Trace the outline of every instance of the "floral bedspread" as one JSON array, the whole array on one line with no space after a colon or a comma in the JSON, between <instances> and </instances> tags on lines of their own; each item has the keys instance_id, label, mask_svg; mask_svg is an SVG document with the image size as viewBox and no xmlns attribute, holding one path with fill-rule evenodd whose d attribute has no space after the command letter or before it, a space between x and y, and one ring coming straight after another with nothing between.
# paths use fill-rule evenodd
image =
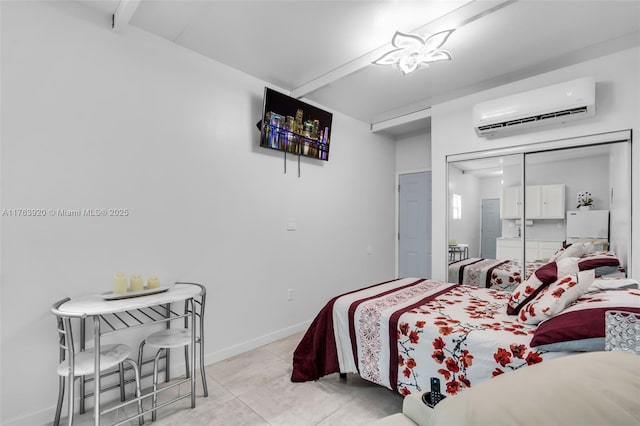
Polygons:
<instances>
[{"instance_id":1,"label":"floral bedspread","mask_svg":"<svg viewBox=\"0 0 640 426\"><path fill-rule=\"evenodd\" d=\"M494 290L421 279L407 278L383 284L337 298L333 306L333 327L341 372L357 372L361 377L404 394L428 390L430 377L440 377L444 394L452 395L497 375L551 358L567 355L566 352L540 352L529 346L535 327L519 323L515 316L507 316L505 307L510 293Z\"/></svg>"},{"instance_id":2,"label":"floral bedspread","mask_svg":"<svg viewBox=\"0 0 640 426\"><path fill-rule=\"evenodd\" d=\"M502 260L478 258L471 258L456 262L449 265L449 282L508 291L513 290L522 280L521 271L519 262L511 260ZM525 279L545 263L533 262L526 263L526 275Z\"/></svg>"}]
</instances>

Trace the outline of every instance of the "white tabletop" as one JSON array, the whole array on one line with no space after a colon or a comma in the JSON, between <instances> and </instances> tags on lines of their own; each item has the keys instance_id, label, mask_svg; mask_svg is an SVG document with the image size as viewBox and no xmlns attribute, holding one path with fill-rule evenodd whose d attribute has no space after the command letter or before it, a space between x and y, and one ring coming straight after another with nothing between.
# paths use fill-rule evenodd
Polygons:
<instances>
[{"instance_id":1,"label":"white tabletop","mask_svg":"<svg viewBox=\"0 0 640 426\"><path fill-rule=\"evenodd\" d=\"M87 316L107 314L137 309L190 299L199 294L201 288L195 285L179 283L170 287L167 291L159 293L135 297L113 300L105 300L102 294L97 294L73 299L61 305L59 309L62 312L77 315L87 315Z\"/></svg>"}]
</instances>

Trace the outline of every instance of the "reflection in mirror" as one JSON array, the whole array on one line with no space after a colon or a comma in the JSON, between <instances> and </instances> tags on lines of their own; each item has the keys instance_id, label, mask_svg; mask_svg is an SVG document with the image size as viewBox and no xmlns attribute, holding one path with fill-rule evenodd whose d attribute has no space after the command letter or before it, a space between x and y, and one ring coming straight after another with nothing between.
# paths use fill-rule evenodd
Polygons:
<instances>
[{"instance_id":1,"label":"reflection in mirror","mask_svg":"<svg viewBox=\"0 0 640 426\"><path fill-rule=\"evenodd\" d=\"M525 232L526 236L527 262L534 262L533 268L547 262L561 244L586 243L593 250L614 251L623 263L627 264L630 231L628 209L630 202L630 173L628 157L628 142L613 143L525 154L526 186Z\"/></svg>"},{"instance_id":2,"label":"reflection in mirror","mask_svg":"<svg viewBox=\"0 0 640 426\"><path fill-rule=\"evenodd\" d=\"M518 229L514 220L509 222L502 220L502 216L519 218L521 206L519 192L508 190L507 195L510 205L506 206L502 201L504 197L504 188L519 188L522 174L522 154L514 154L478 159L450 162L448 168L449 198L448 230L449 248L449 281L484 287L502 288L520 281L522 266L519 261L522 250Z\"/></svg>"},{"instance_id":3,"label":"reflection in mirror","mask_svg":"<svg viewBox=\"0 0 640 426\"><path fill-rule=\"evenodd\" d=\"M614 252L621 262L621 268L610 273L624 275L624 269L629 266L630 244L631 167L630 160L630 141L608 143L490 157L486 154L481 158L448 162L449 201L448 206L449 273L448 281L509 291L540 266L550 261L555 253L565 245L575 243L588 243L591 250L605 250Z\"/></svg>"}]
</instances>

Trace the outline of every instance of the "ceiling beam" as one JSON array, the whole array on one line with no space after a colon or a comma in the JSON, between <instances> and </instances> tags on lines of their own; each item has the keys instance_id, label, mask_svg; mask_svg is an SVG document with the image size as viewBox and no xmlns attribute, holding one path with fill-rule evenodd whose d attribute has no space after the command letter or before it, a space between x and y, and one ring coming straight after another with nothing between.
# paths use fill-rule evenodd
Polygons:
<instances>
[{"instance_id":1,"label":"ceiling beam","mask_svg":"<svg viewBox=\"0 0 640 426\"><path fill-rule=\"evenodd\" d=\"M412 31L412 33L426 34L430 34L449 29L457 29L463 26L516 2L518 0L486 1L481 1L475 0L439 18ZM393 47L390 42L363 55L296 88L291 91L291 97L300 98L310 93L345 77L370 65L373 61L377 59Z\"/></svg>"},{"instance_id":2,"label":"ceiling beam","mask_svg":"<svg viewBox=\"0 0 640 426\"><path fill-rule=\"evenodd\" d=\"M116 10L112 17L112 28L117 31L118 30L129 24L130 21L139 5L142 0L120 0L120 1Z\"/></svg>"},{"instance_id":3,"label":"ceiling beam","mask_svg":"<svg viewBox=\"0 0 640 426\"><path fill-rule=\"evenodd\" d=\"M400 116L385 120L379 121L380 122L371 123L370 128L371 132L377 132L386 130L409 123L419 120L424 119L431 117L431 108L429 107L424 109L405 114Z\"/></svg>"}]
</instances>

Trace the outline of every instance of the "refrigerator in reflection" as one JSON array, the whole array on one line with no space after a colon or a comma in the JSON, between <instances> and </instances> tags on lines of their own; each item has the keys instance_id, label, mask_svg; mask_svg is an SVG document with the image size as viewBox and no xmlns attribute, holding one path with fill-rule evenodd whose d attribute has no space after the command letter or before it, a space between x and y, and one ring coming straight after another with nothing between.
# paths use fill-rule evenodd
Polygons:
<instances>
[{"instance_id":1,"label":"refrigerator in reflection","mask_svg":"<svg viewBox=\"0 0 640 426\"><path fill-rule=\"evenodd\" d=\"M568 244L581 240L591 239L594 240L602 240L607 243L609 239L609 210L587 210L585 211L579 210L577 211L567 211L566 235Z\"/></svg>"}]
</instances>

